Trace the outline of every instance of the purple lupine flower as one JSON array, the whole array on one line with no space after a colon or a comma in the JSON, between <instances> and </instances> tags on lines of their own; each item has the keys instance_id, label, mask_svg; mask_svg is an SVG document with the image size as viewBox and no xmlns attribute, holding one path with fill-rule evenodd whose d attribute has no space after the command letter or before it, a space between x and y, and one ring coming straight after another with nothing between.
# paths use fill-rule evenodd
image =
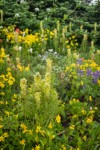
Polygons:
<instances>
[{"instance_id":1,"label":"purple lupine flower","mask_svg":"<svg viewBox=\"0 0 100 150\"><path fill-rule=\"evenodd\" d=\"M86 72L87 76L91 76L93 74L92 70L88 69Z\"/></svg>"},{"instance_id":2,"label":"purple lupine flower","mask_svg":"<svg viewBox=\"0 0 100 150\"><path fill-rule=\"evenodd\" d=\"M96 79L99 79L100 75L100 71L95 71L94 73L93 71L92 77Z\"/></svg>"},{"instance_id":3,"label":"purple lupine flower","mask_svg":"<svg viewBox=\"0 0 100 150\"><path fill-rule=\"evenodd\" d=\"M97 83L98 80L100 76L100 71L95 71L94 73L93 71L92 77L92 81L93 83Z\"/></svg>"}]
</instances>

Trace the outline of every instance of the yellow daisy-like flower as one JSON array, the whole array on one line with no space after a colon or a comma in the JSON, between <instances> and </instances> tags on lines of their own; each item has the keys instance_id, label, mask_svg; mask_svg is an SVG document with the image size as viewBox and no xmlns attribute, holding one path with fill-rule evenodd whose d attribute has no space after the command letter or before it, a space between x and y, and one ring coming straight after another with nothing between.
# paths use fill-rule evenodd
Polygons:
<instances>
[{"instance_id":1,"label":"yellow daisy-like flower","mask_svg":"<svg viewBox=\"0 0 100 150\"><path fill-rule=\"evenodd\" d=\"M23 131L22 132L22 133L26 133L28 131L25 127Z\"/></svg>"},{"instance_id":2,"label":"yellow daisy-like flower","mask_svg":"<svg viewBox=\"0 0 100 150\"><path fill-rule=\"evenodd\" d=\"M61 122L61 118L60 115L57 115L56 120L57 123L60 123Z\"/></svg>"},{"instance_id":3,"label":"yellow daisy-like flower","mask_svg":"<svg viewBox=\"0 0 100 150\"><path fill-rule=\"evenodd\" d=\"M35 150L40 150L40 145L36 145L35 148Z\"/></svg>"},{"instance_id":4,"label":"yellow daisy-like flower","mask_svg":"<svg viewBox=\"0 0 100 150\"><path fill-rule=\"evenodd\" d=\"M26 140L24 139L23 138L20 142L21 145L25 145Z\"/></svg>"},{"instance_id":5,"label":"yellow daisy-like flower","mask_svg":"<svg viewBox=\"0 0 100 150\"><path fill-rule=\"evenodd\" d=\"M30 136L31 135L33 134L33 130L30 130L28 131Z\"/></svg>"},{"instance_id":6,"label":"yellow daisy-like flower","mask_svg":"<svg viewBox=\"0 0 100 150\"><path fill-rule=\"evenodd\" d=\"M36 131L36 133L39 133L41 131L41 127L39 126L37 126Z\"/></svg>"}]
</instances>

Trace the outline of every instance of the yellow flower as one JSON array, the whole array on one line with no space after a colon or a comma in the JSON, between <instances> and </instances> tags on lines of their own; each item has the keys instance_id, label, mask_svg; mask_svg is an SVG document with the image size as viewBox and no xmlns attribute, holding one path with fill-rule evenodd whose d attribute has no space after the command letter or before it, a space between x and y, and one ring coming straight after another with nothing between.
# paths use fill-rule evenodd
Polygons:
<instances>
[{"instance_id":1,"label":"yellow flower","mask_svg":"<svg viewBox=\"0 0 100 150\"><path fill-rule=\"evenodd\" d=\"M60 123L61 122L61 118L60 115L57 115L56 120L57 123Z\"/></svg>"},{"instance_id":2,"label":"yellow flower","mask_svg":"<svg viewBox=\"0 0 100 150\"><path fill-rule=\"evenodd\" d=\"M6 131L3 135L4 139L5 138L9 136L7 132Z\"/></svg>"},{"instance_id":3,"label":"yellow flower","mask_svg":"<svg viewBox=\"0 0 100 150\"><path fill-rule=\"evenodd\" d=\"M7 71L11 71L11 68L7 68Z\"/></svg>"},{"instance_id":4,"label":"yellow flower","mask_svg":"<svg viewBox=\"0 0 100 150\"><path fill-rule=\"evenodd\" d=\"M35 148L35 150L40 150L40 145L36 145Z\"/></svg>"},{"instance_id":5,"label":"yellow flower","mask_svg":"<svg viewBox=\"0 0 100 150\"><path fill-rule=\"evenodd\" d=\"M65 146L63 145L61 146L62 150L67 150Z\"/></svg>"},{"instance_id":6,"label":"yellow flower","mask_svg":"<svg viewBox=\"0 0 100 150\"><path fill-rule=\"evenodd\" d=\"M30 136L31 135L33 134L33 130L30 130L28 131Z\"/></svg>"},{"instance_id":7,"label":"yellow flower","mask_svg":"<svg viewBox=\"0 0 100 150\"><path fill-rule=\"evenodd\" d=\"M5 110L5 113L8 117L10 114L10 112L6 111Z\"/></svg>"},{"instance_id":8,"label":"yellow flower","mask_svg":"<svg viewBox=\"0 0 100 150\"><path fill-rule=\"evenodd\" d=\"M77 115L73 115L72 118L74 119L78 117Z\"/></svg>"},{"instance_id":9,"label":"yellow flower","mask_svg":"<svg viewBox=\"0 0 100 150\"><path fill-rule=\"evenodd\" d=\"M25 66L25 71L29 71L29 66L27 66L26 68Z\"/></svg>"},{"instance_id":10,"label":"yellow flower","mask_svg":"<svg viewBox=\"0 0 100 150\"><path fill-rule=\"evenodd\" d=\"M48 128L52 129L51 128L53 127L51 121L48 126Z\"/></svg>"},{"instance_id":11,"label":"yellow flower","mask_svg":"<svg viewBox=\"0 0 100 150\"><path fill-rule=\"evenodd\" d=\"M69 129L74 130L75 129L75 125L71 125L70 124Z\"/></svg>"},{"instance_id":12,"label":"yellow flower","mask_svg":"<svg viewBox=\"0 0 100 150\"><path fill-rule=\"evenodd\" d=\"M25 127L22 132L22 133L26 133L28 131Z\"/></svg>"},{"instance_id":13,"label":"yellow flower","mask_svg":"<svg viewBox=\"0 0 100 150\"><path fill-rule=\"evenodd\" d=\"M3 92L0 93L3 97L5 94L4 92Z\"/></svg>"},{"instance_id":14,"label":"yellow flower","mask_svg":"<svg viewBox=\"0 0 100 150\"><path fill-rule=\"evenodd\" d=\"M17 94L14 94L13 97L16 98L17 98Z\"/></svg>"},{"instance_id":15,"label":"yellow flower","mask_svg":"<svg viewBox=\"0 0 100 150\"><path fill-rule=\"evenodd\" d=\"M18 114L14 116L16 117L14 118L18 118Z\"/></svg>"},{"instance_id":16,"label":"yellow flower","mask_svg":"<svg viewBox=\"0 0 100 150\"><path fill-rule=\"evenodd\" d=\"M91 123L93 122L93 117L90 117L86 119L86 123L90 124Z\"/></svg>"},{"instance_id":17,"label":"yellow flower","mask_svg":"<svg viewBox=\"0 0 100 150\"><path fill-rule=\"evenodd\" d=\"M83 113L81 114L84 114L85 116L86 112L83 108L81 112Z\"/></svg>"},{"instance_id":18,"label":"yellow flower","mask_svg":"<svg viewBox=\"0 0 100 150\"><path fill-rule=\"evenodd\" d=\"M0 136L0 142L4 141L4 137L2 136Z\"/></svg>"},{"instance_id":19,"label":"yellow flower","mask_svg":"<svg viewBox=\"0 0 100 150\"><path fill-rule=\"evenodd\" d=\"M80 150L80 148L75 149L78 150Z\"/></svg>"},{"instance_id":20,"label":"yellow flower","mask_svg":"<svg viewBox=\"0 0 100 150\"><path fill-rule=\"evenodd\" d=\"M98 85L100 85L100 80L97 81Z\"/></svg>"},{"instance_id":21,"label":"yellow flower","mask_svg":"<svg viewBox=\"0 0 100 150\"><path fill-rule=\"evenodd\" d=\"M5 103L2 101L0 101L0 105L3 105Z\"/></svg>"},{"instance_id":22,"label":"yellow flower","mask_svg":"<svg viewBox=\"0 0 100 150\"><path fill-rule=\"evenodd\" d=\"M20 125L20 126L23 130L27 129L27 126L23 124Z\"/></svg>"},{"instance_id":23,"label":"yellow flower","mask_svg":"<svg viewBox=\"0 0 100 150\"><path fill-rule=\"evenodd\" d=\"M24 139L23 138L20 142L21 145L25 145L26 140Z\"/></svg>"},{"instance_id":24,"label":"yellow flower","mask_svg":"<svg viewBox=\"0 0 100 150\"><path fill-rule=\"evenodd\" d=\"M55 135L51 135L50 140L51 138L51 140L55 138Z\"/></svg>"},{"instance_id":25,"label":"yellow flower","mask_svg":"<svg viewBox=\"0 0 100 150\"><path fill-rule=\"evenodd\" d=\"M13 102L15 102L17 100L13 98L12 101Z\"/></svg>"},{"instance_id":26,"label":"yellow flower","mask_svg":"<svg viewBox=\"0 0 100 150\"><path fill-rule=\"evenodd\" d=\"M73 35L72 38L73 39L76 37Z\"/></svg>"},{"instance_id":27,"label":"yellow flower","mask_svg":"<svg viewBox=\"0 0 100 150\"><path fill-rule=\"evenodd\" d=\"M3 127L3 125L0 125L0 129L4 128Z\"/></svg>"},{"instance_id":28,"label":"yellow flower","mask_svg":"<svg viewBox=\"0 0 100 150\"><path fill-rule=\"evenodd\" d=\"M92 97L90 96L89 95L89 100L92 101Z\"/></svg>"},{"instance_id":29,"label":"yellow flower","mask_svg":"<svg viewBox=\"0 0 100 150\"><path fill-rule=\"evenodd\" d=\"M36 131L36 133L39 133L41 131L41 127L39 126L37 126Z\"/></svg>"},{"instance_id":30,"label":"yellow flower","mask_svg":"<svg viewBox=\"0 0 100 150\"><path fill-rule=\"evenodd\" d=\"M83 136L83 140L86 141L87 137L85 136Z\"/></svg>"}]
</instances>

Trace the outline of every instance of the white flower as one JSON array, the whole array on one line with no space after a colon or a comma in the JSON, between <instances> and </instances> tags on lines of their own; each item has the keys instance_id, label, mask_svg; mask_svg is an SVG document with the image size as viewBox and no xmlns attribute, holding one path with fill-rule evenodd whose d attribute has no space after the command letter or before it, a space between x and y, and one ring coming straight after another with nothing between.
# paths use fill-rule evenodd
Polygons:
<instances>
[{"instance_id":1,"label":"white flower","mask_svg":"<svg viewBox=\"0 0 100 150\"><path fill-rule=\"evenodd\" d=\"M52 9L48 8L46 10L47 12L51 12L49 11Z\"/></svg>"},{"instance_id":2,"label":"white flower","mask_svg":"<svg viewBox=\"0 0 100 150\"><path fill-rule=\"evenodd\" d=\"M35 11L38 12L39 10L39 8L35 8Z\"/></svg>"},{"instance_id":3,"label":"white flower","mask_svg":"<svg viewBox=\"0 0 100 150\"><path fill-rule=\"evenodd\" d=\"M43 56L42 60L46 60L48 58L45 56Z\"/></svg>"},{"instance_id":4,"label":"white flower","mask_svg":"<svg viewBox=\"0 0 100 150\"><path fill-rule=\"evenodd\" d=\"M16 12L15 17L20 17L19 13L17 13Z\"/></svg>"},{"instance_id":5,"label":"white flower","mask_svg":"<svg viewBox=\"0 0 100 150\"><path fill-rule=\"evenodd\" d=\"M53 49L50 49L47 51L52 52L53 52Z\"/></svg>"},{"instance_id":6,"label":"white flower","mask_svg":"<svg viewBox=\"0 0 100 150\"><path fill-rule=\"evenodd\" d=\"M22 4L26 2L23 0L20 1L21 5Z\"/></svg>"},{"instance_id":7,"label":"white flower","mask_svg":"<svg viewBox=\"0 0 100 150\"><path fill-rule=\"evenodd\" d=\"M20 45L18 49L21 50L22 50L22 47Z\"/></svg>"},{"instance_id":8,"label":"white flower","mask_svg":"<svg viewBox=\"0 0 100 150\"><path fill-rule=\"evenodd\" d=\"M57 52L54 52L54 55L57 55Z\"/></svg>"},{"instance_id":9,"label":"white flower","mask_svg":"<svg viewBox=\"0 0 100 150\"><path fill-rule=\"evenodd\" d=\"M31 48L30 47L29 52L32 53L33 49Z\"/></svg>"},{"instance_id":10,"label":"white flower","mask_svg":"<svg viewBox=\"0 0 100 150\"><path fill-rule=\"evenodd\" d=\"M90 110L92 110L92 107L90 107Z\"/></svg>"}]
</instances>

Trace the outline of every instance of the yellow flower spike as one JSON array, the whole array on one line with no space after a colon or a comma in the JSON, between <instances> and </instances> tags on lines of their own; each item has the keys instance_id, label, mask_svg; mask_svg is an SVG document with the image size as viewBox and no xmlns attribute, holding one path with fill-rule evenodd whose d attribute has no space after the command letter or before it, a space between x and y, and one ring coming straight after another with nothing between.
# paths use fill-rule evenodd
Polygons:
<instances>
[{"instance_id":1,"label":"yellow flower spike","mask_svg":"<svg viewBox=\"0 0 100 150\"><path fill-rule=\"evenodd\" d=\"M26 140L24 139L23 138L20 142L21 145L25 145Z\"/></svg>"},{"instance_id":2,"label":"yellow flower spike","mask_svg":"<svg viewBox=\"0 0 100 150\"><path fill-rule=\"evenodd\" d=\"M36 92L34 95L36 102L36 103L39 109L41 97L41 92Z\"/></svg>"},{"instance_id":3,"label":"yellow flower spike","mask_svg":"<svg viewBox=\"0 0 100 150\"><path fill-rule=\"evenodd\" d=\"M61 116L59 115L57 115L56 120L57 123L60 123L61 121Z\"/></svg>"}]
</instances>

